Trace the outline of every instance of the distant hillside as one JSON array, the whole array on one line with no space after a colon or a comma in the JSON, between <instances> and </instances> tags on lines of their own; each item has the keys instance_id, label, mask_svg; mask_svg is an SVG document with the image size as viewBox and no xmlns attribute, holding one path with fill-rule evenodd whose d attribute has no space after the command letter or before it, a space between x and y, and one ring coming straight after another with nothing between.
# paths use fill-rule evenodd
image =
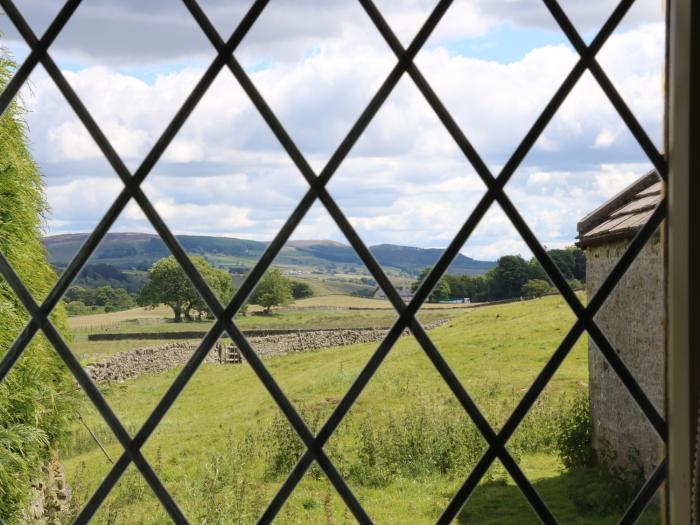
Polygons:
<instances>
[{"instance_id":1,"label":"distant hillside","mask_svg":"<svg viewBox=\"0 0 700 525\"><path fill-rule=\"evenodd\" d=\"M156 235L137 233L108 233L91 259L91 264L107 264L121 270L147 270L153 262L170 253L160 238ZM179 235L177 239L188 253L203 256L214 264L235 270L243 271L253 265L263 253L269 243L223 237ZM290 241L282 250L275 263L280 266L328 269L332 268L359 269L363 264L350 246L333 241L322 240ZM438 249L426 249L386 244L369 247L371 252L385 269L394 269L416 276L422 268L435 263L442 251ZM87 237L86 233L50 236L43 240L53 265L60 268L66 266ZM452 273L463 274L483 274L493 267L495 263L475 260L460 254L448 270Z\"/></svg>"}]
</instances>

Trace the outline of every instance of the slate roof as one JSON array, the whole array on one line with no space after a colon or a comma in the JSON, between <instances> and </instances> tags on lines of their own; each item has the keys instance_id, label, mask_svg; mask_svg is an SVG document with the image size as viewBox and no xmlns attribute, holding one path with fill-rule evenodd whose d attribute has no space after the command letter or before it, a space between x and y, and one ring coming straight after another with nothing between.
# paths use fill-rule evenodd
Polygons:
<instances>
[{"instance_id":1,"label":"slate roof","mask_svg":"<svg viewBox=\"0 0 700 525\"><path fill-rule=\"evenodd\" d=\"M620 192L611 199L584 217L577 225L578 237L577 246L584 248L588 246L632 237L647 221L661 198L663 187L661 180L656 171L651 171Z\"/></svg>"}]
</instances>

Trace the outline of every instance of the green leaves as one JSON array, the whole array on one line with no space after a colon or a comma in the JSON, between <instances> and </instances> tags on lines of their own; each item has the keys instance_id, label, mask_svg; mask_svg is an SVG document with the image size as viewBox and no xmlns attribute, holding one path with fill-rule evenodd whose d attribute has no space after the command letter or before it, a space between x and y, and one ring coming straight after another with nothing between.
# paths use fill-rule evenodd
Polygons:
<instances>
[{"instance_id":1,"label":"green leaves","mask_svg":"<svg viewBox=\"0 0 700 525\"><path fill-rule=\"evenodd\" d=\"M176 322L180 322L183 317L187 320L192 320L193 313L201 317L210 314L209 309L192 284L177 261L172 255L161 259L154 263L149 272L149 281L142 290L139 296L139 305L154 307L164 303L173 309ZM195 256L191 258L194 265L217 297L221 303L229 302L234 290L231 277L226 271L212 267L203 257Z\"/></svg>"},{"instance_id":2,"label":"green leaves","mask_svg":"<svg viewBox=\"0 0 700 525\"><path fill-rule=\"evenodd\" d=\"M10 524L21 522L21 513L28 497L31 479L39 475L41 466L49 459L50 449L66 430L75 399L72 380L49 343L42 337L36 337L0 386L0 521ZM0 249L34 297L40 299L46 295L56 280L55 273L47 262L42 244L44 214L47 209L41 174L29 151L23 114L24 110L19 103L13 102L0 118ZM5 353L28 320L28 315L7 284L0 277L0 358ZM6 58L0 58L0 91L12 74L13 63ZM65 334L66 320L63 306L59 305L51 317L55 326Z\"/></svg>"},{"instance_id":3,"label":"green leaves","mask_svg":"<svg viewBox=\"0 0 700 525\"><path fill-rule=\"evenodd\" d=\"M268 314L273 306L283 306L292 303L294 299L292 293L294 283L282 274L280 270L274 268L269 270L261 280L252 295L251 303L259 305L264 307Z\"/></svg>"}]
</instances>

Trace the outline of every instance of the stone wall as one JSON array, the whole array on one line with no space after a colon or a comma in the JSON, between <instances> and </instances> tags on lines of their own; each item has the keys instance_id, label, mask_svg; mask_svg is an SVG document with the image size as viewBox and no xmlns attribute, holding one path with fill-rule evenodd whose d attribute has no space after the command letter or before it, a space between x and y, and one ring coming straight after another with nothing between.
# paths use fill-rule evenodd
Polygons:
<instances>
[{"instance_id":1,"label":"stone wall","mask_svg":"<svg viewBox=\"0 0 700 525\"><path fill-rule=\"evenodd\" d=\"M30 490L31 501L26 513L26 522L35 525L60 525L69 508L69 493L67 488L63 466L58 460L54 459L46 466L44 476L40 479L33 480Z\"/></svg>"},{"instance_id":2,"label":"stone wall","mask_svg":"<svg viewBox=\"0 0 700 525\"><path fill-rule=\"evenodd\" d=\"M156 374L185 364L199 343L179 341L157 346L141 348L111 356L85 367L86 372L95 382L112 381L121 381L145 374ZM383 339L387 329L336 329L334 330L299 330L282 334L253 337L246 337L258 356L265 358L295 352L379 341ZM219 364L226 363L225 355L233 350L233 344L219 340L205 358L205 362ZM425 329L432 329L447 321L443 320L425 325Z\"/></svg>"},{"instance_id":3,"label":"stone wall","mask_svg":"<svg viewBox=\"0 0 700 525\"><path fill-rule=\"evenodd\" d=\"M663 256L663 246L657 233L649 242L626 273L606 303L596 317L596 321L622 359L660 413L664 414L665 370L665 296ZM643 414L591 339L589 337L589 385L594 446L598 454L631 473L642 468L647 478L660 461L661 442ZM618 241L587 247L587 295L592 297L626 249L628 241Z\"/></svg>"}]
</instances>

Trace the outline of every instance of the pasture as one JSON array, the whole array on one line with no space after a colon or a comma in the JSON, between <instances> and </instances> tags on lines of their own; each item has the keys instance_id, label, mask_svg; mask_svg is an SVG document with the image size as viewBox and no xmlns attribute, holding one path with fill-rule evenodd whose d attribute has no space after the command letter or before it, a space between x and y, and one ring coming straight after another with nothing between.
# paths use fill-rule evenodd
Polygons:
<instances>
[{"instance_id":1,"label":"pasture","mask_svg":"<svg viewBox=\"0 0 700 525\"><path fill-rule=\"evenodd\" d=\"M324 449L376 523L433 523L485 449L485 443L414 338L401 337ZM291 470L303 447L248 364L235 365L203 364L144 447L143 452L192 523L254 523ZM573 323L574 317L559 296L457 311L448 322L428 334L494 428L501 426ZM557 436L563 424L576 414L577 401L585 398L587 387L587 343L581 338L553 378L545 392L507 446L559 520L565 523L616 523L633 495L626 486L596 466L565 469ZM292 354L266 359L266 366L312 430L318 430L376 349L377 344L363 344ZM504 468L495 464L461 513L458 523L538 523ZM355 522L319 467L311 467L277 518L280 523L351 523ZM157 375L143 376L117 384L99 385L107 399L132 435L138 430L180 370L172 370ZM131 466L96 516L96 523L170 523L149 489ZM74 432L60 452L76 502L84 502L111 466L83 426L76 421ZM122 450L88 402L80 410L87 425L99 438L114 461ZM658 509L651 508L641 523L658 523Z\"/></svg>"}]
</instances>

